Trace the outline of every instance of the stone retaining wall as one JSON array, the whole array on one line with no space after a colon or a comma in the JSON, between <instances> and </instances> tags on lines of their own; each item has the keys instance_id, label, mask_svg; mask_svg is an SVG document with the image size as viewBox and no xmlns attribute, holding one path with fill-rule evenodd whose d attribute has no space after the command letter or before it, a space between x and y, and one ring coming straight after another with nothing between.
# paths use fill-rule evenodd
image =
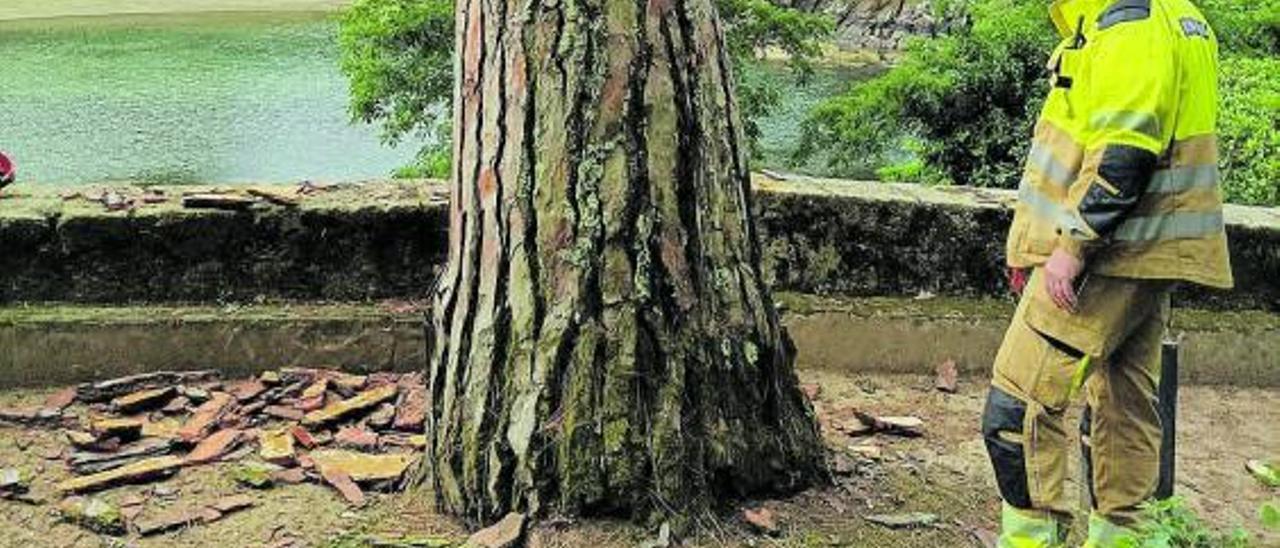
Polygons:
<instances>
[{"instance_id":1,"label":"stone retaining wall","mask_svg":"<svg viewBox=\"0 0 1280 548\"><path fill-rule=\"evenodd\" d=\"M88 303L246 302L284 300L362 301L423 296L446 252L446 201L438 184L369 183L341 186L303 199L297 208L269 206L242 213L183 210L175 201L124 212L105 212L101 205L80 199L64 200L50 190L35 189L0 200L0 304L46 301ZM922 293L962 296L999 296L1006 290L1002 269L1003 238L1011 215L1012 193L1002 191L808 179L774 180L761 177L755 182L767 274L777 289L815 294L913 296ZM1228 207L1227 216L1238 288L1233 292L1183 291L1178 303L1212 309L1260 309L1280 312L1280 209ZM277 192L293 192L291 187L274 187Z\"/></svg>"},{"instance_id":2,"label":"stone retaining wall","mask_svg":"<svg viewBox=\"0 0 1280 548\"><path fill-rule=\"evenodd\" d=\"M766 269L776 288L812 294L873 295L913 295L923 292L941 295L974 296L1001 296L1008 290L1003 269L1004 238L1012 218L1013 192L1000 190L805 179L785 181L757 180ZM1237 287L1232 292L1183 287L1175 298L1175 305L1212 309L1254 309L1280 311L1280 209L1228 205L1225 212Z\"/></svg>"},{"instance_id":3,"label":"stone retaining wall","mask_svg":"<svg viewBox=\"0 0 1280 548\"><path fill-rule=\"evenodd\" d=\"M375 183L343 186L303 199L299 208L264 207L247 212L184 210L175 202L141 207L133 211L108 213L99 204L39 194L0 200L0 303L49 301L89 303L237 302L270 299L357 301L421 294L432 280L432 268L443 261L447 250L445 198L418 185ZM281 192L292 192L293 188L275 188Z\"/></svg>"}]
</instances>

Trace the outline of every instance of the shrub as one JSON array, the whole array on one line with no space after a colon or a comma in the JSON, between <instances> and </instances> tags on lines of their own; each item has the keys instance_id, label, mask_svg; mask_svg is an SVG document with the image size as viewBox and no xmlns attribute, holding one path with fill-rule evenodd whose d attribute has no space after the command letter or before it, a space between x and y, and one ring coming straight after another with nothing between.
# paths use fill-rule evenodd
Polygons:
<instances>
[{"instance_id":1,"label":"shrub","mask_svg":"<svg viewBox=\"0 0 1280 548\"><path fill-rule=\"evenodd\" d=\"M1197 2L1215 30L1224 50L1239 55L1264 56L1280 53L1280 0L1198 0Z\"/></svg>"},{"instance_id":2,"label":"shrub","mask_svg":"<svg viewBox=\"0 0 1280 548\"><path fill-rule=\"evenodd\" d=\"M1224 98L1220 115L1221 152L1225 195L1229 201L1246 204L1267 205L1280 205L1280 59L1275 57L1261 58L1240 57L1228 59L1222 65L1221 85Z\"/></svg>"}]
</instances>

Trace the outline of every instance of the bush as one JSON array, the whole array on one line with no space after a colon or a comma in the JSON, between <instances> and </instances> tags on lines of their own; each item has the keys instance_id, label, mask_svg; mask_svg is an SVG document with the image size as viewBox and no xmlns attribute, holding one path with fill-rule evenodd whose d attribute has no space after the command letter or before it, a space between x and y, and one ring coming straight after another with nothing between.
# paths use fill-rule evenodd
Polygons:
<instances>
[{"instance_id":1,"label":"bush","mask_svg":"<svg viewBox=\"0 0 1280 548\"><path fill-rule=\"evenodd\" d=\"M1224 99L1220 116L1221 150L1224 181L1224 192L1228 200L1237 203L1261 205L1280 205L1280 60L1275 57L1261 58L1240 57L1226 60L1222 66L1221 84Z\"/></svg>"},{"instance_id":2,"label":"bush","mask_svg":"<svg viewBox=\"0 0 1280 548\"><path fill-rule=\"evenodd\" d=\"M1280 53L1280 0L1199 0L1195 3L1200 6L1217 34L1223 49L1236 55L1265 56Z\"/></svg>"},{"instance_id":3,"label":"bush","mask_svg":"<svg viewBox=\"0 0 1280 548\"><path fill-rule=\"evenodd\" d=\"M865 171L868 162L884 178L917 182L936 182L1010 188L1017 186L1033 126L1047 88L1045 63L1058 38L1042 0L948 0L949 17L961 21L949 35L912 42L899 63L886 73L818 106L810 115L793 159L798 162L821 158L838 177ZM1280 46L1280 0L1205 0L1204 10L1223 41L1221 132L1226 196L1233 202L1280 205L1278 186L1277 88L1280 84L1280 65L1275 58Z\"/></svg>"},{"instance_id":4,"label":"bush","mask_svg":"<svg viewBox=\"0 0 1280 548\"><path fill-rule=\"evenodd\" d=\"M393 144L414 136L427 142L414 163L396 171L396 177L445 177L450 173L450 105L453 85L454 7L453 0L356 0L340 17L341 68L350 82L350 110L354 122L380 124L384 141ZM779 82L762 77L750 68L768 51L779 51L788 56L792 77L802 80L811 72L810 60L821 52L820 46L835 28L830 18L775 5L767 0L717 0L725 30L727 47L733 59L744 128L753 152L760 132L755 120L769 114L780 102Z\"/></svg>"}]
</instances>

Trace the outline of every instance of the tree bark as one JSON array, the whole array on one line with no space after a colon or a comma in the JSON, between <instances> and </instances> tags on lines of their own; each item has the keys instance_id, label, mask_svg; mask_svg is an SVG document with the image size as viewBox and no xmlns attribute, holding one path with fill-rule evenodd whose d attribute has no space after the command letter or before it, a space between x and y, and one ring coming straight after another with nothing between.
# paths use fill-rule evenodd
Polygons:
<instances>
[{"instance_id":1,"label":"tree bark","mask_svg":"<svg viewBox=\"0 0 1280 548\"><path fill-rule=\"evenodd\" d=\"M727 496L800 488L824 476L822 447L811 408L797 387L790 344L761 275L759 242L751 210L748 170L722 29L711 0L459 0L457 14L458 48L449 262L434 293L429 384L432 401L428 427L428 475L441 508L480 523L514 510L536 513L639 515L687 511Z\"/></svg>"}]
</instances>

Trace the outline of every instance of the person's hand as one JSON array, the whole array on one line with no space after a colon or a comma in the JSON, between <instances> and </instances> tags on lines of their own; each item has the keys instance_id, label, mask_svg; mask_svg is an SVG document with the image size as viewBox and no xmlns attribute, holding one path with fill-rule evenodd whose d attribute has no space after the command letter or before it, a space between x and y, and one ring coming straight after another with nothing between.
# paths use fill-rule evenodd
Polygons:
<instances>
[{"instance_id":1,"label":"person's hand","mask_svg":"<svg viewBox=\"0 0 1280 548\"><path fill-rule=\"evenodd\" d=\"M1047 291L1054 303L1061 309L1070 313L1075 313L1077 305L1077 298L1074 287L1075 281L1083 271L1084 264L1082 260L1061 249L1056 249L1045 264L1043 268L1045 282Z\"/></svg>"}]
</instances>

